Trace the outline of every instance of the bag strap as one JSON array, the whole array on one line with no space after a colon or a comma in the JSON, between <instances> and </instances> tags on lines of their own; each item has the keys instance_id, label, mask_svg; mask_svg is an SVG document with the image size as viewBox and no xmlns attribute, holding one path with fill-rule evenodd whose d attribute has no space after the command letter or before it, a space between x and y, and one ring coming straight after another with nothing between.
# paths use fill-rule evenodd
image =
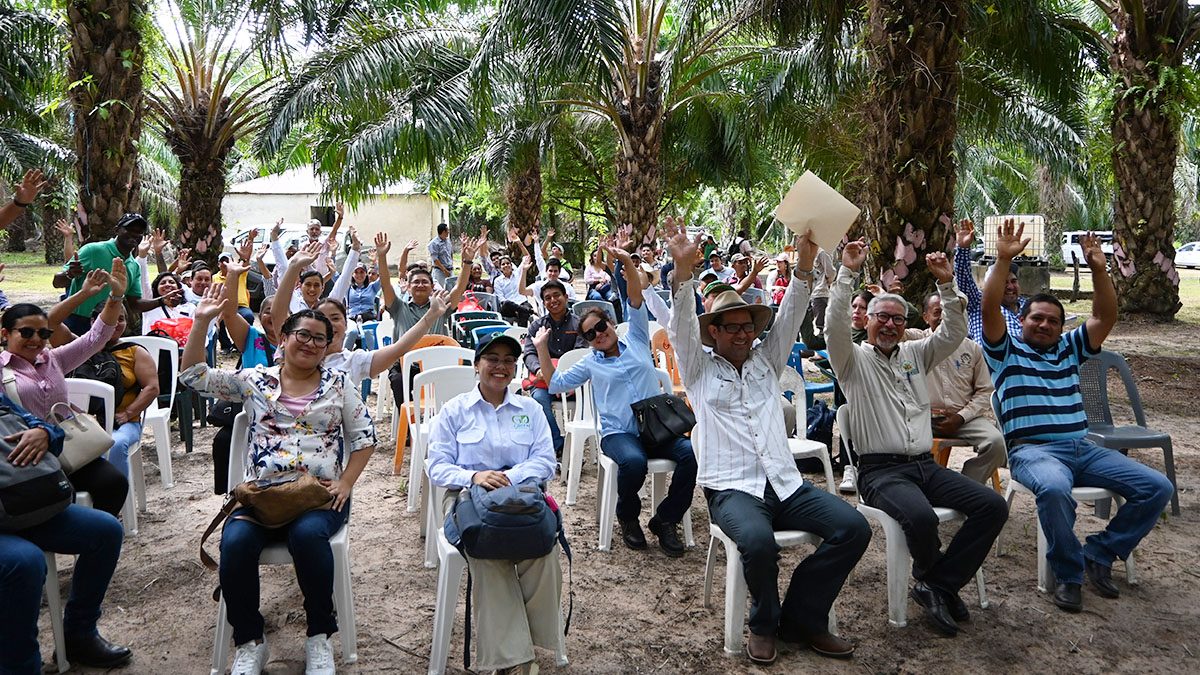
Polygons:
<instances>
[{"instance_id":1,"label":"bag strap","mask_svg":"<svg viewBox=\"0 0 1200 675\"><path fill-rule=\"evenodd\" d=\"M211 535L221 523L232 514L239 504L231 493L227 498L225 503L204 532L200 541L200 558L205 567L211 570L217 570L218 566L216 562L207 552L204 548L204 544Z\"/></svg>"},{"instance_id":2,"label":"bag strap","mask_svg":"<svg viewBox=\"0 0 1200 675\"><path fill-rule=\"evenodd\" d=\"M4 391L8 398L18 405L23 407L17 389L15 371L10 367L4 367L2 373Z\"/></svg>"}]
</instances>

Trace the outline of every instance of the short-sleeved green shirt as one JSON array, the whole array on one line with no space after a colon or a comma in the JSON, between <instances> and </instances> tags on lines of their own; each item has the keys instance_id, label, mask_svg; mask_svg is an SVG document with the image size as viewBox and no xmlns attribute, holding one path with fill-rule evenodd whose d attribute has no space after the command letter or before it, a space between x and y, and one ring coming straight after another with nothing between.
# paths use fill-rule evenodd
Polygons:
<instances>
[{"instance_id":1,"label":"short-sleeved green shirt","mask_svg":"<svg viewBox=\"0 0 1200 675\"><path fill-rule=\"evenodd\" d=\"M95 268L111 272L112 258L124 258L127 274L127 282L126 296L141 297L140 269L131 250L129 257L123 257L118 250L114 239L105 241L89 243L78 249L78 257L83 269L84 274L72 279L68 291L69 295L78 292L82 287L86 274ZM109 291L106 286L99 294L84 301L72 314L90 318L92 312L97 305L108 298ZM64 265L63 272L68 268Z\"/></svg>"}]
</instances>

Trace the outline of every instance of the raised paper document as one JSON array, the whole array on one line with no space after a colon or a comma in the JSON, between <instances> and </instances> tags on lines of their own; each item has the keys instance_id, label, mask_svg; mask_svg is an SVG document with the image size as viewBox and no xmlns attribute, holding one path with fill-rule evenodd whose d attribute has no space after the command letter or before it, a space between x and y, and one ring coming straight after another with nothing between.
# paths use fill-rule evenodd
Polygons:
<instances>
[{"instance_id":1,"label":"raised paper document","mask_svg":"<svg viewBox=\"0 0 1200 675\"><path fill-rule=\"evenodd\" d=\"M859 214L861 210L810 171L806 171L794 184L775 211L775 217L796 234L812 231L810 239L829 252L834 251Z\"/></svg>"}]
</instances>

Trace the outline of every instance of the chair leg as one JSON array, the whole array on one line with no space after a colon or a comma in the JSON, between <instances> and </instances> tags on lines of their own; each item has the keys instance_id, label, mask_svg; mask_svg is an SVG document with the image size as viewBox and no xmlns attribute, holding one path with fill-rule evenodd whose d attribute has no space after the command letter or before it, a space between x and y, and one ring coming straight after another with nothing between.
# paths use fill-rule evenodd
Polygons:
<instances>
[{"instance_id":1,"label":"chair leg","mask_svg":"<svg viewBox=\"0 0 1200 675\"><path fill-rule=\"evenodd\" d=\"M134 506L141 512L145 513L148 507L145 476L144 475L143 453L140 443L136 450L129 456L130 464L130 483L131 493L135 494Z\"/></svg>"},{"instance_id":2,"label":"chair leg","mask_svg":"<svg viewBox=\"0 0 1200 675\"><path fill-rule=\"evenodd\" d=\"M156 416L149 420L155 438L155 442L162 486L166 489L174 488L169 429L169 418L165 416Z\"/></svg>"},{"instance_id":3,"label":"chair leg","mask_svg":"<svg viewBox=\"0 0 1200 675\"><path fill-rule=\"evenodd\" d=\"M691 509L689 508L684 515L682 524L686 546L690 548L694 548L696 544L693 534L692 518Z\"/></svg>"},{"instance_id":4,"label":"chair leg","mask_svg":"<svg viewBox=\"0 0 1200 675\"><path fill-rule=\"evenodd\" d=\"M353 593L350 575L350 564L348 546L344 545L339 545L334 548L335 564L335 599L338 615L339 632L343 650L343 664L349 664L357 661L357 631Z\"/></svg>"},{"instance_id":5,"label":"chair leg","mask_svg":"<svg viewBox=\"0 0 1200 675\"><path fill-rule=\"evenodd\" d=\"M711 598L712 580L715 567L716 549L716 545L720 541L717 537L711 536L706 561L704 581L704 594L703 607L707 608L711 608Z\"/></svg>"},{"instance_id":6,"label":"chair leg","mask_svg":"<svg viewBox=\"0 0 1200 675\"><path fill-rule=\"evenodd\" d=\"M1175 489L1172 494L1171 503L1171 513L1175 516L1180 516L1180 511L1179 500L1175 466L1173 455L1172 441L1168 439L1163 446L1165 471L1166 475Z\"/></svg>"},{"instance_id":7,"label":"chair leg","mask_svg":"<svg viewBox=\"0 0 1200 675\"><path fill-rule=\"evenodd\" d=\"M44 586L55 644L55 649L58 672L64 674L70 667L66 654L65 632L63 626L63 608L57 572L55 553L51 552L45 552L47 572Z\"/></svg>"},{"instance_id":8,"label":"chair leg","mask_svg":"<svg viewBox=\"0 0 1200 675\"><path fill-rule=\"evenodd\" d=\"M889 607L889 623L896 627L905 627L907 623L907 590L911 567L911 560L905 536L898 522L889 518L888 521L882 521L885 537L888 603Z\"/></svg>"},{"instance_id":9,"label":"chair leg","mask_svg":"<svg viewBox=\"0 0 1200 675\"><path fill-rule=\"evenodd\" d=\"M606 551L611 549L616 512L617 470L614 465L611 470L604 470L604 463L601 464L603 474L599 499L600 505L599 550Z\"/></svg>"},{"instance_id":10,"label":"chair leg","mask_svg":"<svg viewBox=\"0 0 1200 675\"><path fill-rule=\"evenodd\" d=\"M987 596L983 570L981 565L976 574L976 581L978 590L979 602L981 608L986 609L990 606L990 603Z\"/></svg>"},{"instance_id":11,"label":"chair leg","mask_svg":"<svg viewBox=\"0 0 1200 675\"><path fill-rule=\"evenodd\" d=\"M1004 495L1008 512L1011 513L1012 505L1015 493L1011 478L1010 483ZM1003 547L1002 547L1004 532L1004 528L1002 528L995 541L995 554L998 558L1003 555ZM1008 523L1004 524L1007 528Z\"/></svg>"},{"instance_id":12,"label":"chair leg","mask_svg":"<svg viewBox=\"0 0 1200 675\"><path fill-rule=\"evenodd\" d=\"M571 438L568 446L570 455L568 459L567 488L567 498L566 502L568 506L576 504L580 485L583 457L587 435L579 431L572 430L570 434Z\"/></svg>"},{"instance_id":13,"label":"chair leg","mask_svg":"<svg viewBox=\"0 0 1200 675\"><path fill-rule=\"evenodd\" d=\"M446 556L440 566L438 574L433 633L428 675L441 675L445 673L457 603L459 589L462 585L466 562L464 558L456 553Z\"/></svg>"},{"instance_id":14,"label":"chair leg","mask_svg":"<svg viewBox=\"0 0 1200 675\"><path fill-rule=\"evenodd\" d=\"M998 469L994 469L991 479L994 490L999 494L1003 495L1004 493L1001 484L1001 479L999 474Z\"/></svg>"},{"instance_id":15,"label":"chair leg","mask_svg":"<svg viewBox=\"0 0 1200 675\"><path fill-rule=\"evenodd\" d=\"M408 512L418 512L421 507L420 499L424 474L424 446L414 438L410 461L408 496L407 508Z\"/></svg>"},{"instance_id":16,"label":"chair leg","mask_svg":"<svg viewBox=\"0 0 1200 675\"><path fill-rule=\"evenodd\" d=\"M743 627L746 611L746 601L748 593L739 551L735 549L726 551L726 578L724 622L725 626L725 653L732 655L741 654L743 642Z\"/></svg>"},{"instance_id":17,"label":"chair leg","mask_svg":"<svg viewBox=\"0 0 1200 675\"><path fill-rule=\"evenodd\" d=\"M1037 587L1040 592L1047 593L1052 583L1051 576L1052 576L1046 556L1048 548L1048 542L1039 519L1035 518L1035 524L1037 532L1037 558L1038 562L1037 583Z\"/></svg>"},{"instance_id":18,"label":"chair leg","mask_svg":"<svg viewBox=\"0 0 1200 675\"><path fill-rule=\"evenodd\" d=\"M438 566L439 558L437 551L437 535L440 529L436 514L442 513L439 504L440 500L438 492L431 483L427 490L427 495L423 501L423 518L425 534L425 555L424 566L429 569L434 569Z\"/></svg>"},{"instance_id":19,"label":"chair leg","mask_svg":"<svg viewBox=\"0 0 1200 675\"><path fill-rule=\"evenodd\" d=\"M232 628L228 622L226 604L222 594L219 600L216 622L214 643L210 675L224 675L225 669L228 662L230 647L230 642L232 638Z\"/></svg>"},{"instance_id":20,"label":"chair leg","mask_svg":"<svg viewBox=\"0 0 1200 675\"><path fill-rule=\"evenodd\" d=\"M137 515L136 496L138 491L136 485L131 485L128 491L127 496L121 510L121 517L124 527L126 536L132 536L138 533ZM140 465L141 458L139 453L132 453L129 457L132 467L135 462ZM141 470L133 470L131 467L131 473L135 477Z\"/></svg>"}]
</instances>

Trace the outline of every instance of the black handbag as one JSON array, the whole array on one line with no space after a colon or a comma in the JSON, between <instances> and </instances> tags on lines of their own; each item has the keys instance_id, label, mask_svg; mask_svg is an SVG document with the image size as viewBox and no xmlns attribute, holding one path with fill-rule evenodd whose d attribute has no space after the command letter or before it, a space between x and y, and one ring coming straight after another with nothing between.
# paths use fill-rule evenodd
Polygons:
<instances>
[{"instance_id":1,"label":"black handbag","mask_svg":"<svg viewBox=\"0 0 1200 675\"><path fill-rule=\"evenodd\" d=\"M683 399L672 394L661 394L630 404L638 426L640 439L644 446L660 446L687 435L697 423L694 413Z\"/></svg>"}]
</instances>

